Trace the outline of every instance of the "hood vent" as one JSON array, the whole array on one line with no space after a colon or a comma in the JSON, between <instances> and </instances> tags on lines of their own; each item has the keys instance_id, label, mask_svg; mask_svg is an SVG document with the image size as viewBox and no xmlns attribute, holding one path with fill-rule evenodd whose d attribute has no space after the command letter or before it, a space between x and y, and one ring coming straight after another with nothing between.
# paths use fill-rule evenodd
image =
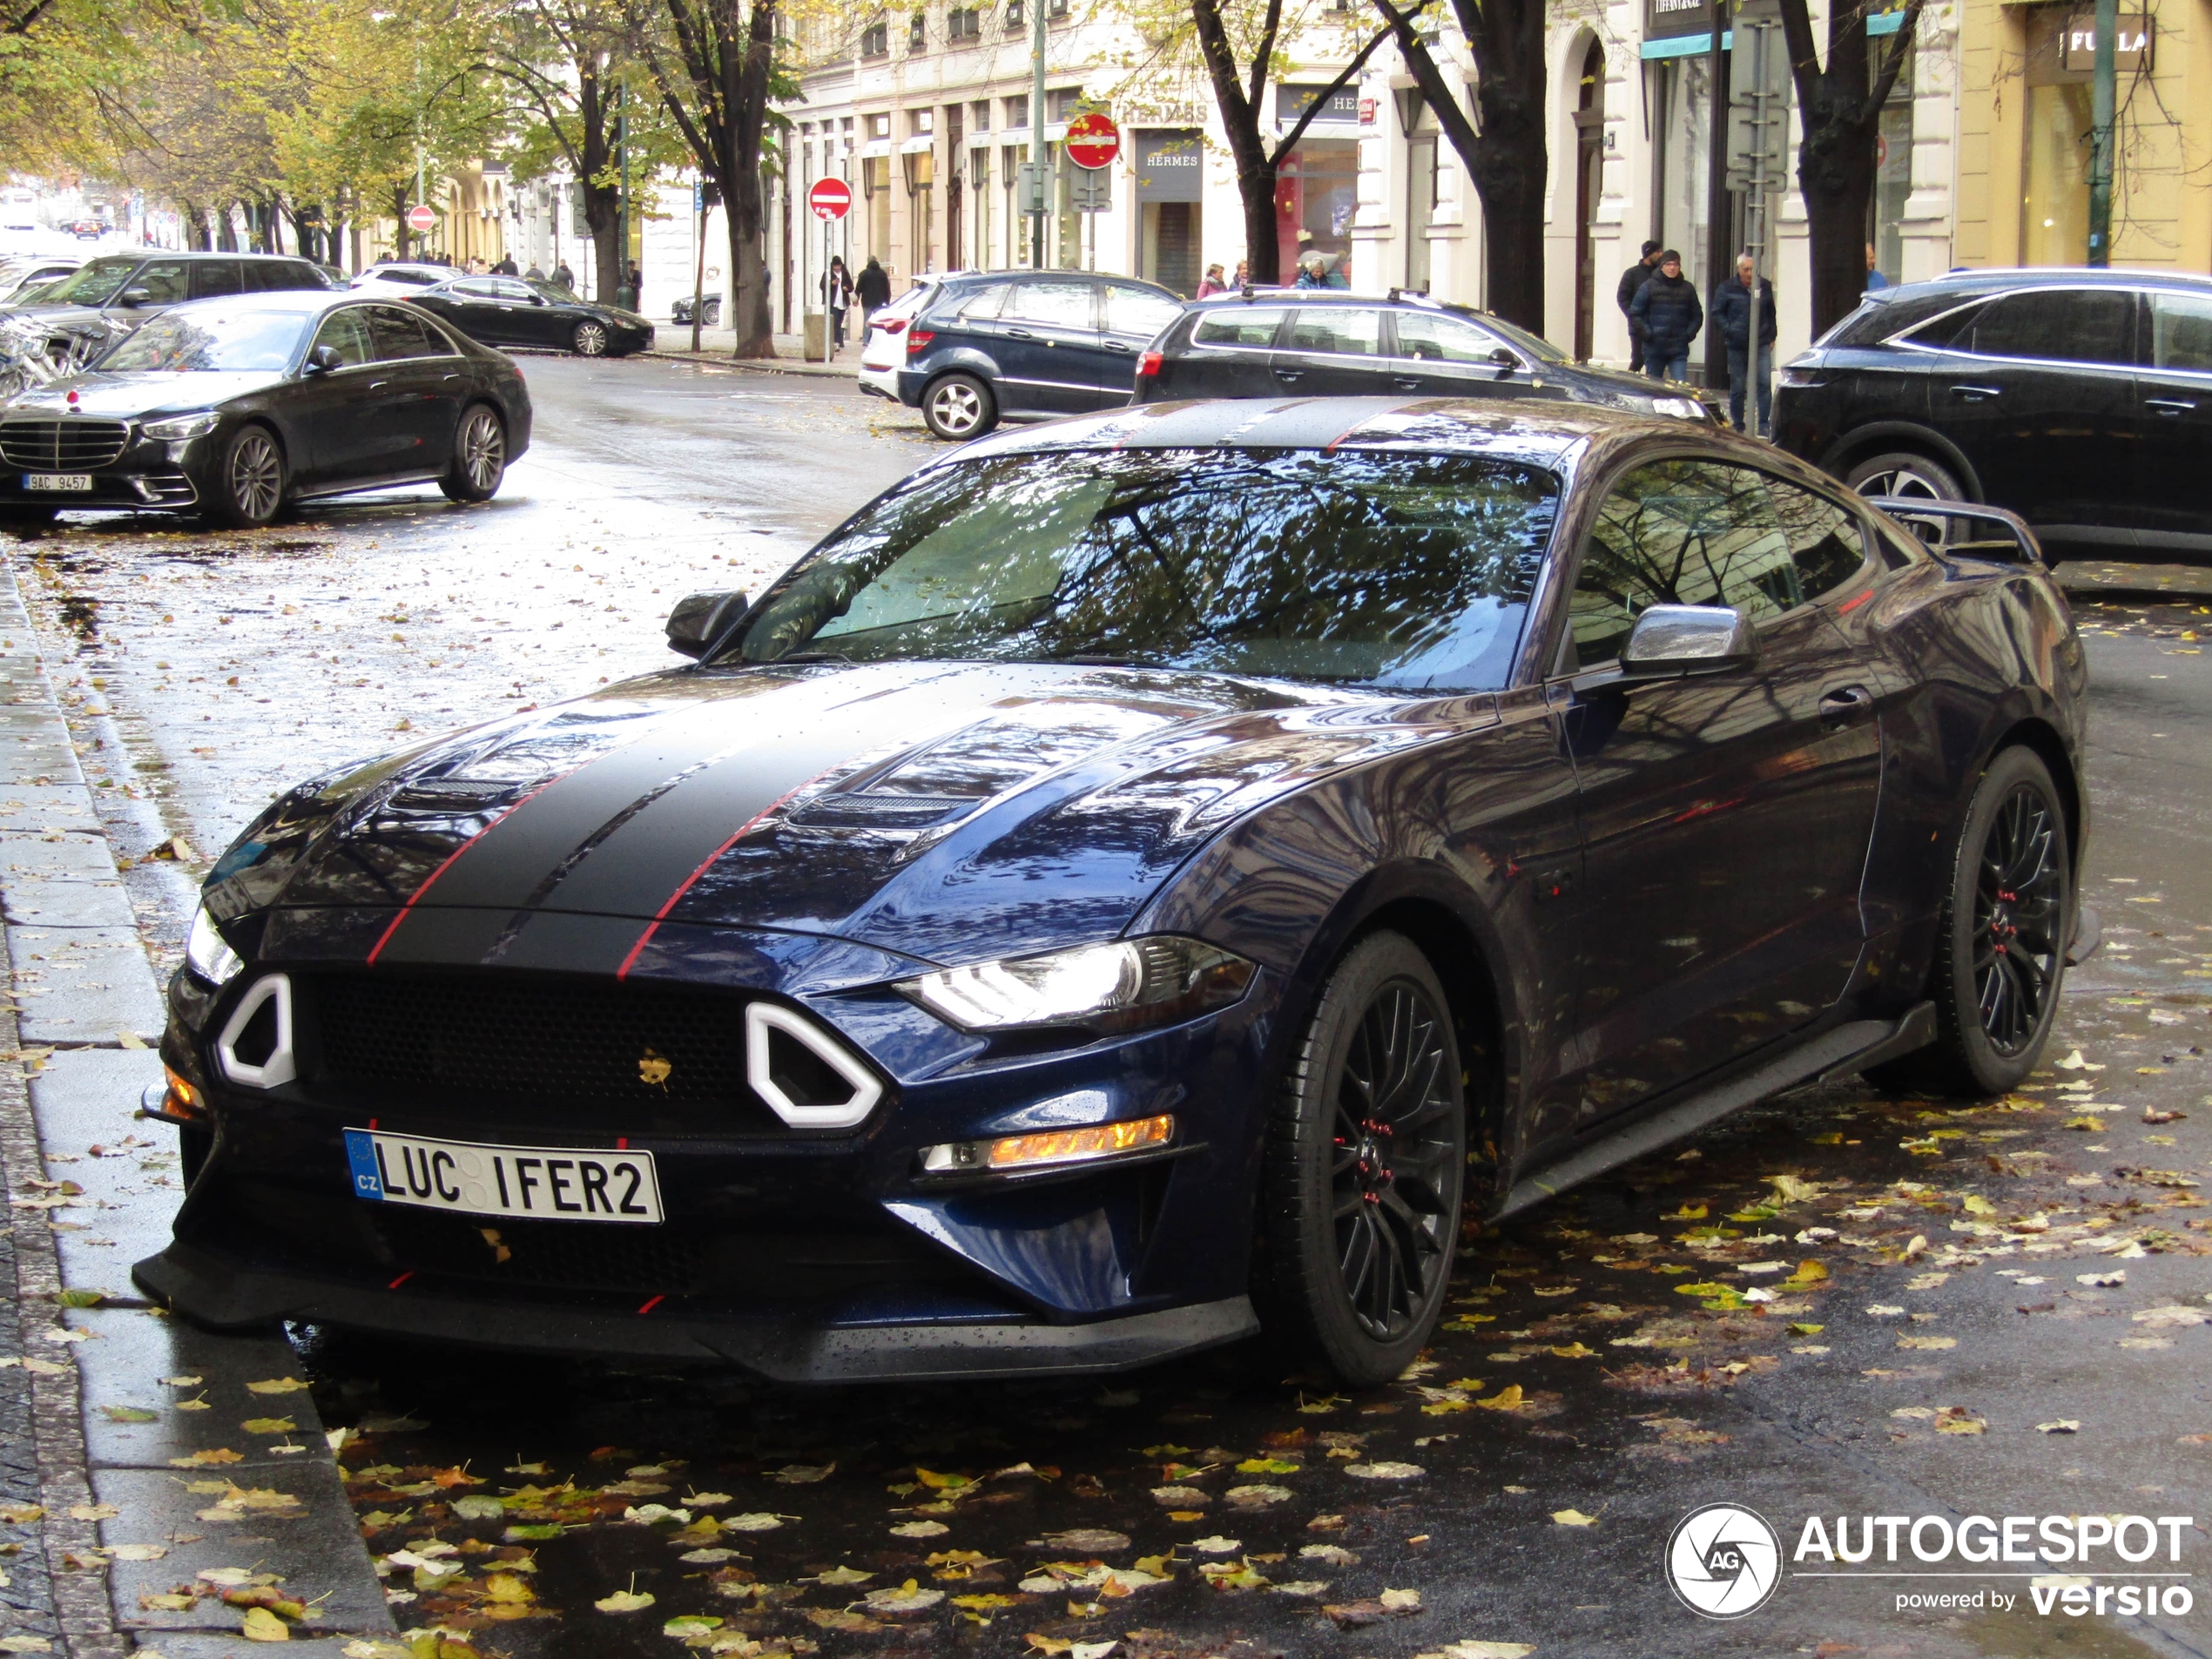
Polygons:
<instances>
[{"instance_id":1,"label":"hood vent","mask_svg":"<svg viewBox=\"0 0 2212 1659\"><path fill-rule=\"evenodd\" d=\"M833 793L820 797L792 813L789 821L799 826L893 830L915 830L931 827L971 811L982 803L981 797L906 794L887 792Z\"/></svg>"}]
</instances>

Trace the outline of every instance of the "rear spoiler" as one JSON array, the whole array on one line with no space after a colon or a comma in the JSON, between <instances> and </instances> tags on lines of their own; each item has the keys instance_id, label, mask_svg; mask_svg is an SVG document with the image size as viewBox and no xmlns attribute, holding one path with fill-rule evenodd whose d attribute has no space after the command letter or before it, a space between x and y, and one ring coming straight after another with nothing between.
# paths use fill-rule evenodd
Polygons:
<instances>
[{"instance_id":1,"label":"rear spoiler","mask_svg":"<svg viewBox=\"0 0 2212 1659\"><path fill-rule=\"evenodd\" d=\"M2000 508L1923 498L1871 497L1868 503L1892 518L1934 550L1947 556L1980 558L2017 564L2036 564L2043 561L2040 543L2031 528L2019 516Z\"/></svg>"}]
</instances>

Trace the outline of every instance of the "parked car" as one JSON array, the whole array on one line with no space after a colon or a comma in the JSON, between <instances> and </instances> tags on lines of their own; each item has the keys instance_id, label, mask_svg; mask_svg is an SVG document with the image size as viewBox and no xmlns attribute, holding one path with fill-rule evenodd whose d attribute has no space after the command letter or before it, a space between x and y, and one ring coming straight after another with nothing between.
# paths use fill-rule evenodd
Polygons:
<instances>
[{"instance_id":1,"label":"parked car","mask_svg":"<svg viewBox=\"0 0 2212 1659\"><path fill-rule=\"evenodd\" d=\"M117 341L177 304L233 295L296 291L324 293L331 287L322 271L307 260L284 256L142 250L92 258L32 301L11 307L10 315L44 334L45 352L56 363L72 368L89 362Z\"/></svg>"},{"instance_id":2,"label":"parked car","mask_svg":"<svg viewBox=\"0 0 2212 1659\"><path fill-rule=\"evenodd\" d=\"M425 262L379 261L365 268L350 280L353 287L384 286L402 288L424 288L453 280L462 273L450 266Z\"/></svg>"},{"instance_id":3,"label":"parked car","mask_svg":"<svg viewBox=\"0 0 2212 1659\"><path fill-rule=\"evenodd\" d=\"M505 356L463 339L413 307L348 290L333 293L300 290L264 293L174 307L111 347L91 370L11 397L0 408L0 522L49 521L62 507L193 509L220 523L246 528L267 523L293 502L432 481L453 501L489 500L529 440L532 409L519 372Z\"/></svg>"},{"instance_id":4,"label":"parked car","mask_svg":"<svg viewBox=\"0 0 2212 1659\"><path fill-rule=\"evenodd\" d=\"M1710 418L1707 406L1687 388L1662 385L1641 375L1578 365L1553 344L1494 315L1399 290L1379 297L1338 290L1244 290L1194 304L1138 361L1136 401L1142 403L1194 397L1314 396L1439 396L1575 401L1701 421Z\"/></svg>"},{"instance_id":5,"label":"parked car","mask_svg":"<svg viewBox=\"0 0 2212 1659\"><path fill-rule=\"evenodd\" d=\"M48 255L10 260L0 266L0 308L26 302L30 294L79 269L85 261L83 255Z\"/></svg>"},{"instance_id":6,"label":"parked car","mask_svg":"<svg viewBox=\"0 0 2212 1659\"><path fill-rule=\"evenodd\" d=\"M862 393L899 401L898 375L907 359L906 328L938 285L938 279L924 278L870 314L860 334L859 387ZM848 313L848 324L857 324L860 314L856 304Z\"/></svg>"},{"instance_id":7,"label":"parked car","mask_svg":"<svg viewBox=\"0 0 2212 1659\"><path fill-rule=\"evenodd\" d=\"M1969 553L1934 550L1812 468L1735 435L1578 403L1436 400L1406 409L1284 398L1107 411L965 446L866 506L759 596L692 595L669 617L670 643L698 662L314 777L274 802L220 858L204 887L145 1110L180 1128L186 1193L170 1245L134 1273L161 1305L223 1327L294 1319L469 1344L709 1359L804 1381L1115 1370L1240 1338L1260 1322L1355 1386L1396 1377L1435 1328L1467 1222L1508 1216L1797 1082L1886 1063L1898 1086L2001 1092L2039 1063L2067 962L2096 933L2074 885L2085 833L2083 647L2028 535L2000 520Z\"/></svg>"},{"instance_id":8,"label":"parked car","mask_svg":"<svg viewBox=\"0 0 2212 1659\"><path fill-rule=\"evenodd\" d=\"M1871 494L1992 502L2023 516L2054 552L2212 553L2212 496L2202 482L2212 460L2212 279L2155 272L2067 268L1966 271L1867 294L1858 308L1782 369L1774 407L1777 442Z\"/></svg>"},{"instance_id":9,"label":"parked car","mask_svg":"<svg viewBox=\"0 0 2212 1659\"><path fill-rule=\"evenodd\" d=\"M702 327L718 327L721 295L714 292L704 295L699 307ZM673 324L689 326L692 320L694 307L691 296L678 296L671 306L671 320Z\"/></svg>"},{"instance_id":10,"label":"parked car","mask_svg":"<svg viewBox=\"0 0 2212 1659\"><path fill-rule=\"evenodd\" d=\"M478 275L460 277L410 292L404 297L434 313L473 339L488 345L568 350L584 356L620 355L651 347L656 331L651 320L634 312L581 299L550 281L510 277Z\"/></svg>"},{"instance_id":11,"label":"parked car","mask_svg":"<svg viewBox=\"0 0 2212 1659\"><path fill-rule=\"evenodd\" d=\"M931 431L942 439L962 441L987 433L1001 420L1039 420L1121 405L1130 400L1138 355L1183 308L1181 298L1162 287L1134 279L1068 272L1023 271L959 274L939 283L904 330L905 360L895 373L899 401L921 410Z\"/></svg>"}]
</instances>

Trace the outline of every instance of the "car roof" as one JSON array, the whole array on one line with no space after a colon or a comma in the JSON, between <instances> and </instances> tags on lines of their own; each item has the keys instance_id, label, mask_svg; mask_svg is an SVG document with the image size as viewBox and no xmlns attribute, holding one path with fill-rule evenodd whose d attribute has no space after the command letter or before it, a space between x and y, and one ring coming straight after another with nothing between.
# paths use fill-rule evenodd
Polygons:
<instances>
[{"instance_id":1,"label":"car roof","mask_svg":"<svg viewBox=\"0 0 2212 1659\"><path fill-rule=\"evenodd\" d=\"M1703 429L1593 404L1547 402L1540 411L1494 400L1415 395L1394 398L1302 397L1206 400L1150 403L1004 432L965 447L959 456L1141 448L1413 448L1433 453L1506 455L1550 466L1580 445L1622 433L1671 431L1682 435L1707 436Z\"/></svg>"},{"instance_id":2,"label":"car roof","mask_svg":"<svg viewBox=\"0 0 2212 1659\"><path fill-rule=\"evenodd\" d=\"M287 289L224 296L194 301L169 309L188 310L199 314L220 314L225 312L292 312L305 315L316 314L347 305L380 304L388 306L400 302L395 296L346 287L333 289Z\"/></svg>"},{"instance_id":3,"label":"car roof","mask_svg":"<svg viewBox=\"0 0 2212 1659\"><path fill-rule=\"evenodd\" d=\"M2023 267L1961 267L1925 280L1870 291L1864 297L1873 303L1885 304L1918 296L1956 293L1964 295L2039 287L2151 287L2204 293L2212 293L2212 276L2182 272L2121 267L2027 266Z\"/></svg>"}]
</instances>

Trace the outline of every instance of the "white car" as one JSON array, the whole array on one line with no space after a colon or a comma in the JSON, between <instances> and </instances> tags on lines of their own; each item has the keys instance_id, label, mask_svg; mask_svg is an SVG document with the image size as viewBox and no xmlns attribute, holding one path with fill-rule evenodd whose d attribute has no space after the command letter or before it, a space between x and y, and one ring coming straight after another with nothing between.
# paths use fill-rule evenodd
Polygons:
<instances>
[{"instance_id":1,"label":"white car","mask_svg":"<svg viewBox=\"0 0 2212 1659\"><path fill-rule=\"evenodd\" d=\"M936 287L940 279L931 276L921 280L870 315L862 341L858 381L860 392L899 402L896 374L906 358L906 328Z\"/></svg>"}]
</instances>

